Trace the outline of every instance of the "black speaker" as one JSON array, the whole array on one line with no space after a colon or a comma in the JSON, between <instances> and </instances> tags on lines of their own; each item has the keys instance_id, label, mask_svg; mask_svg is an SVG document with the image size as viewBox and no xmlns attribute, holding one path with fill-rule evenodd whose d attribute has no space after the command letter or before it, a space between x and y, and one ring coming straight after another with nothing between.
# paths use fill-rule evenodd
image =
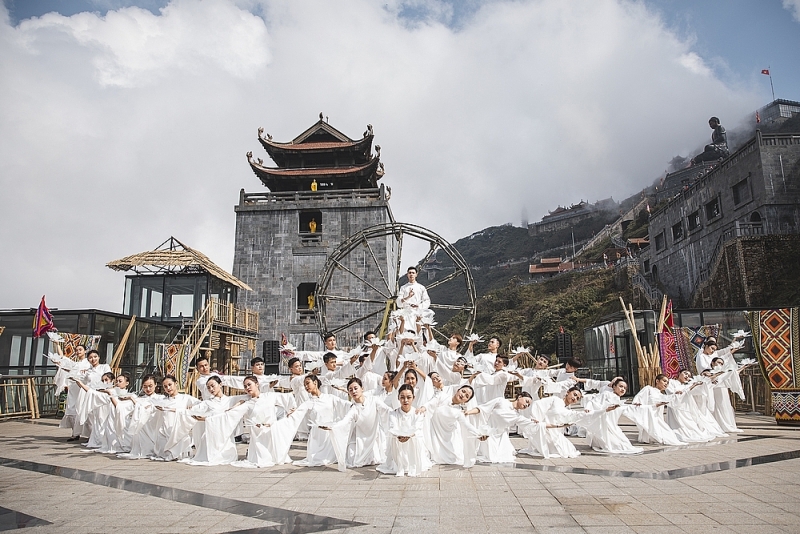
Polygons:
<instances>
[{"instance_id":1,"label":"black speaker","mask_svg":"<svg viewBox=\"0 0 800 534\"><path fill-rule=\"evenodd\" d=\"M573 357L572 336L568 333L559 333L557 336L557 343L556 352L558 359L558 361L562 363Z\"/></svg>"},{"instance_id":2,"label":"black speaker","mask_svg":"<svg viewBox=\"0 0 800 534\"><path fill-rule=\"evenodd\" d=\"M275 340L264 340L262 346L262 357L266 365L275 364L280 364L280 346L279 341Z\"/></svg>"}]
</instances>

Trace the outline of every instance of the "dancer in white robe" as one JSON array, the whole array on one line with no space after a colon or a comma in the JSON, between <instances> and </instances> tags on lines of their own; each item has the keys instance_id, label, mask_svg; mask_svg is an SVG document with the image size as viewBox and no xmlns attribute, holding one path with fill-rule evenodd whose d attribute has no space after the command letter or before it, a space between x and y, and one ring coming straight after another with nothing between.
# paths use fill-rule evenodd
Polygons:
<instances>
[{"instance_id":1,"label":"dancer in white robe","mask_svg":"<svg viewBox=\"0 0 800 534\"><path fill-rule=\"evenodd\" d=\"M251 372L249 376L253 376L258 380L260 391L265 392L272 391L273 387L279 382L281 377L278 375L265 375L265 364L263 358L259 357L251 358ZM222 381L222 385L240 390L244 390L244 382L245 376L229 375L219 375Z\"/></svg>"},{"instance_id":2,"label":"dancer in white robe","mask_svg":"<svg viewBox=\"0 0 800 534\"><path fill-rule=\"evenodd\" d=\"M60 428L69 428L73 434L66 441L78 441L84 433L83 425L79 424L76 417L77 413L77 400L81 389L75 381L69 379L69 377L81 377L91 366L86 358L86 354L85 347L81 345L76 348L76 360L71 360L64 356L52 354L47 356L59 368L56 374L55 381L56 384L68 388L67 402L64 415L59 425Z\"/></svg>"},{"instance_id":3,"label":"dancer in white robe","mask_svg":"<svg viewBox=\"0 0 800 534\"><path fill-rule=\"evenodd\" d=\"M713 407L711 411L715 419L723 431L727 433L738 433L743 432L736 426L735 413L731 403L729 391L733 391L743 400L745 399L736 361L733 354L742 348L743 342L735 340L727 347L719 350L715 338L709 338L696 355L696 364L698 373L710 368L714 374L719 374L713 381L714 386L712 390L713 398ZM713 363L718 357L720 362Z\"/></svg>"},{"instance_id":4,"label":"dancer in white robe","mask_svg":"<svg viewBox=\"0 0 800 534\"><path fill-rule=\"evenodd\" d=\"M696 443L707 442L715 439L716 435L708 430L701 424L702 418L697 404L693 398L694 390L703 385L701 381L692 381L692 373L687 370L681 370L678 374L678 380L670 379L666 390L668 394L674 395L674 399L666 408L666 422L675 432L676 436L683 441L689 443Z\"/></svg>"},{"instance_id":5,"label":"dancer in white robe","mask_svg":"<svg viewBox=\"0 0 800 534\"><path fill-rule=\"evenodd\" d=\"M323 466L332 464L337 461L336 454L331 441L329 432L319 427L329 427L344 416L351 403L338 397L320 392L321 381L316 375L307 375L303 381L310 398L300 405L293 416L309 415L307 420L309 435L306 458L292 462L295 465L305 467Z\"/></svg>"},{"instance_id":6,"label":"dancer in white robe","mask_svg":"<svg viewBox=\"0 0 800 534\"><path fill-rule=\"evenodd\" d=\"M582 418L580 424L587 430L587 441L593 449L600 452L620 454L639 454L643 452L642 448L633 446L617 424L624 410L623 402L621 398L627 391L627 384L622 378L611 382L612 391L608 391L598 394L592 398L587 407L587 414Z\"/></svg>"},{"instance_id":7,"label":"dancer in white robe","mask_svg":"<svg viewBox=\"0 0 800 534\"><path fill-rule=\"evenodd\" d=\"M195 367L198 373L195 383L196 389L202 400L209 400L212 396L209 392L206 386L208 379L212 376L219 376L219 374L211 370L210 362L206 356L200 356L195 361Z\"/></svg>"},{"instance_id":8,"label":"dancer in white robe","mask_svg":"<svg viewBox=\"0 0 800 534\"><path fill-rule=\"evenodd\" d=\"M375 389L372 394L375 398L382 401L393 410L400 407L394 380L397 374L395 371L388 371L383 374L381 383L381 387Z\"/></svg>"},{"instance_id":9,"label":"dancer in white robe","mask_svg":"<svg viewBox=\"0 0 800 534\"><path fill-rule=\"evenodd\" d=\"M445 362L441 357L437 360L437 364L435 369L440 375L445 386L459 386L466 383L466 381L463 377L463 373L467 365L467 359L463 356L458 356L452 364L446 364Z\"/></svg>"},{"instance_id":10,"label":"dancer in white robe","mask_svg":"<svg viewBox=\"0 0 800 534\"><path fill-rule=\"evenodd\" d=\"M153 419L156 413L155 406L164 400L164 396L156 393L156 379L154 375L145 375L142 379L142 395L131 397L131 401L134 405L128 424L128 431L131 436L130 452L118 454L118 458L133 459L150 458L154 453L155 441L158 433L157 418Z\"/></svg>"},{"instance_id":11,"label":"dancer in white robe","mask_svg":"<svg viewBox=\"0 0 800 534\"><path fill-rule=\"evenodd\" d=\"M226 412L242 398L224 396L222 390L221 379L217 376L210 376L205 384L211 398L203 401L182 413L176 413L176 424L173 434L167 444L167 448L172 448L190 433L195 447L195 454L190 458L186 458L179 461L190 465L205 466L229 464L239 458L234 439L234 434L242 415L237 418L229 416Z\"/></svg>"},{"instance_id":12,"label":"dancer in white robe","mask_svg":"<svg viewBox=\"0 0 800 534\"><path fill-rule=\"evenodd\" d=\"M87 385L91 388L96 389L102 382L102 376L107 373L111 373L111 367L107 364L100 364L100 356L97 350L91 349L86 354L86 359L89 363L89 367L76 377L83 383ZM79 388L75 406L78 413L77 422L81 429L80 435L86 437L91 437L92 430L91 425L92 421L87 417L88 413L80 413L81 407L85 402L85 398L87 394L85 390ZM99 447L99 441L93 441L90 448L95 448ZM73 428L73 438L75 430ZM111 374L112 378L115 375Z\"/></svg>"},{"instance_id":13,"label":"dancer in white robe","mask_svg":"<svg viewBox=\"0 0 800 534\"><path fill-rule=\"evenodd\" d=\"M116 395L111 395L110 399L113 405L113 413L108 422L113 428L114 442L109 444L108 450L100 451L117 454L131 451L132 435L129 429L129 424L132 419L132 415L136 405L134 401L136 394L127 390L131 384L130 377L126 372L120 375L127 381L125 386L118 385L116 389ZM116 380L121 380L119 375Z\"/></svg>"},{"instance_id":14,"label":"dancer in white robe","mask_svg":"<svg viewBox=\"0 0 800 534\"><path fill-rule=\"evenodd\" d=\"M380 421L385 420L391 410L388 405L370 395L365 395L360 378L351 378L347 385L347 390L353 402L345 416L330 427L322 428L330 431L339 471L344 471L348 468L356 468L365 466L382 464L385 460L386 448L386 440L385 429Z\"/></svg>"},{"instance_id":15,"label":"dancer in white robe","mask_svg":"<svg viewBox=\"0 0 800 534\"><path fill-rule=\"evenodd\" d=\"M129 392L130 376L126 373L122 373L114 379L114 387L103 391L112 405L108 407L108 415L97 423L104 427L101 446L95 452L117 454L130 449L130 436L118 425L118 421L123 421L130 416L134 405L131 400L134 394Z\"/></svg>"},{"instance_id":16,"label":"dancer in white robe","mask_svg":"<svg viewBox=\"0 0 800 534\"><path fill-rule=\"evenodd\" d=\"M106 372L101 377L101 382L89 381L85 382L79 378L75 377L70 378L82 389L78 397L77 414L78 422L82 425L91 429L88 442L83 446L94 450L102 448L106 438L105 434L107 430L106 423L110 417L112 406L109 392L114 386L115 376L110 372Z\"/></svg>"},{"instance_id":17,"label":"dancer in white robe","mask_svg":"<svg viewBox=\"0 0 800 534\"><path fill-rule=\"evenodd\" d=\"M517 380L517 377L506 369L509 363L509 358L503 355L497 355L493 364L493 372L489 373L477 371L471 375L469 379L470 385L474 388L476 401L479 405L499 398L503 398L508 383Z\"/></svg>"},{"instance_id":18,"label":"dancer in white robe","mask_svg":"<svg viewBox=\"0 0 800 534\"><path fill-rule=\"evenodd\" d=\"M334 385L338 380L343 385L347 379L353 375L356 370L353 364L360 355L357 353L344 360L341 364L337 361L337 355L332 352L328 352L323 357L323 365L319 377L322 385L321 392L324 393L334 395L344 400L348 400L347 393Z\"/></svg>"},{"instance_id":19,"label":"dancer in white robe","mask_svg":"<svg viewBox=\"0 0 800 534\"><path fill-rule=\"evenodd\" d=\"M182 439L168 447L168 442L174 431L178 413L183 413L201 402L191 395L179 393L176 378L168 375L162 379L162 389L165 397L159 402L154 403L156 410L151 424L156 429L153 450L153 454L149 457L153 460L166 461L180 460L189 456L192 446L191 435L187 433Z\"/></svg>"},{"instance_id":20,"label":"dancer in white robe","mask_svg":"<svg viewBox=\"0 0 800 534\"><path fill-rule=\"evenodd\" d=\"M244 420L244 425L250 436L246 459L232 462L231 466L249 468L268 467L292 462L288 454L299 419L290 417L295 407L294 397L289 393L261 392L260 382L255 374L244 378L243 385L249 400L238 400L239 404L228 411L228 417L236 417L241 413ZM278 408L288 416L278 419Z\"/></svg>"},{"instance_id":21,"label":"dancer in white robe","mask_svg":"<svg viewBox=\"0 0 800 534\"><path fill-rule=\"evenodd\" d=\"M425 383L425 394L429 400L444 396L450 398L454 395L455 391L463 384L445 385L443 378L437 371L433 371L429 375Z\"/></svg>"},{"instance_id":22,"label":"dancer in white robe","mask_svg":"<svg viewBox=\"0 0 800 534\"><path fill-rule=\"evenodd\" d=\"M375 351L363 352L359 357L359 365L354 374L354 377L359 378L362 382L364 391L371 392L381 386L382 377L385 370L381 370L380 373L375 372L374 363L373 359L375 355ZM377 346L372 348L378 348Z\"/></svg>"},{"instance_id":23,"label":"dancer in white robe","mask_svg":"<svg viewBox=\"0 0 800 534\"><path fill-rule=\"evenodd\" d=\"M446 347L441 347L438 352L437 365L443 365L445 369L452 369L452 367L459 358L463 358L465 366L468 359L474 357L472 350L474 346L474 342L469 343L464 355L460 354L460 348L463 343L463 335L456 333L452 333L448 339ZM459 375L463 369L459 371ZM447 382L446 377L443 377Z\"/></svg>"},{"instance_id":24,"label":"dancer in white robe","mask_svg":"<svg viewBox=\"0 0 800 534\"><path fill-rule=\"evenodd\" d=\"M546 356L539 356L535 361L533 368L525 368L509 371L518 378L522 391L528 392L534 401L540 399L541 388L546 385L552 383L554 378L558 375L559 369L549 369L550 361ZM510 359L516 364L517 359L526 352L520 352Z\"/></svg>"},{"instance_id":25,"label":"dancer in white robe","mask_svg":"<svg viewBox=\"0 0 800 534\"><path fill-rule=\"evenodd\" d=\"M429 307L431 302L426 288L422 285L416 282L417 272L417 268L412 266L407 269L407 274L408 282L399 288L397 299L397 305L401 308L405 308L413 310L415 314L422 315L429 313Z\"/></svg>"},{"instance_id":26,"label":"dancer in white robe","mask_svg":"<svg viewBox=\"0 0 800 534\"><path fill-rule=\"evenodd\" d=\"M417 366L416 362L412 361L405 361L402 367L398 371L394 378L394 387L399 388L400 384L400 380L414 388L415 393L414 404L414 408L419 408L429 401L431 392L426 373Z\"/></svg>"},{"instance_id":27,"label":"dancer in white robe","mask_svg":"<svg viewBox=\"0 0 800 534\"><path fill-rule=\"evenodd\" d=\"M573 387L568 390L563 399L556 396L547 397L531 403L530 410L532 417L532 423L522 428L522 434L528 441L528 446L520 450L519 453L546 458L574 458L581 454L564 435L564 429L575 423L581 417L582 411L572 410L570 406L580 405L582 393L578 387Z\"/></svg>"},{"instance_id":28,"label":"dancer in white robe","mask_svg":"<svg viewBox=\"0 0 800 534\"><path fill-rule=\"evenodd\" d=\"M414 388L409 385L400 386L398 397L400 407L389 412L389 422L387 430L387 445L385 461L375 469L380 472L386 474L394 474L399 477L408 476L415 477L430 469L432 464L425 443L424 437L425 415L416 411L413 407Z\"/></svg>"},{"instance_id":29,"label":"dancer in white robe","mask_svg":"<svg viewBox=\"0 0 800 534\"><path fill-rule=\"evenodd\" d=\"M304 386L304 381L306 374L304 370L303 363L298 357L292 357L287 362L290 373L289 377L284 377L280 379L278 386L284 389L291 389L295 399L296 406L300 406L301 404L309 399L309 395ZM308 434L307 413L299 424L295 439L302 441L308 441Z\"/></svg>"},{"instance_id":30,"label":"dancer in white robe","mask_svg":"<svg viewBox=\"0 0 800 534\"><path fill-rule=\"evenodd\" d=\"M686 445L668 425L664 418L664 407L675 401L675 396L665 393L670 380L665 374L658 374L655 379L654 386L646 386L640 390L634 398L631 405L626 407L625 415L635 423L639 430L638 442L643 443L658 443L673 446Z\"/></svg>"},{"instance_id":31,"label":"dancer in white robe","mask_svg":"<svg viewBox=\"0 0 800 534\"><path fill-rule=\"evenodd\" d=\"M529 393L521 392L513 402L501 397L490 400L464 413L467 415L480 414L481 423L478 427L482 434L487 435L487 439L479 443L477 461L487 463L513 463L516 458L516 451L509 438L508 432L510 427L518 427L524 434L524 429L531 423L530 419L525 417L521 412L529 408L532 400Z\"/></svg>"},{"instance_id":32,"label":"dancer in white robe","mask_svg":"<svg viewBox=\"0 0 800 534\"><path fill-rule=\"evenodd\" d=\"M494 369L494 365L500 348L502 344L501 340L498 337L494 336L489 339L487 346L488 352L475 355L471 358L467 359L473 367L473 370L477 372L488 373L492 373Z\"/></svg>"},{"instance_id":33,"label":"dancer in white robe","mask_svg":"<svg viewBox=\"0 0 800 534\"><path fill-rule=\"evenodd\" d=\"M437 464L445 464L460 465L467 468L471 467L475 464L477 453L477 439L484 440L488 437L480 434L478 430L465 416L466 405L474 396L474 391L471 386L464 386L460 387L451 398L441 397L430 401L424 406L419 408L418 412L428 414L425 430L425 439L433 462Z\"/></svg>"}]
</instances>

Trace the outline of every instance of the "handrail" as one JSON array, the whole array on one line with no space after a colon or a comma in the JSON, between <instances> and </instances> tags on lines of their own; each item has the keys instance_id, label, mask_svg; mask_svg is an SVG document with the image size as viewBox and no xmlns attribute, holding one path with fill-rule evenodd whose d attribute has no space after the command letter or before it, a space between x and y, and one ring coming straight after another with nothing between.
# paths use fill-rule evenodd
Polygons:
<instances>
[{"instance_id":1,"label":"handrail","mask_svg":"<svg viewBox=\"0 0 800 534\"><path fill-rule=\"evenodd\" d=\"M34 378L30 377L10 376L3 376L0 380L0 414L0 418L27 417L34 419L39 418L39 410L35 388Z\"/></svg>"},{"instance_id":2,"label":"handrail","mask_svg":"<svg viewBox=\"0 0 800 534\"><path fill-rule=\"evenodd\" d=\"M705 282L713 271L721 255L725 245L732 239L740 237L759 235L764 235L763 223L742 223L738 221L734 221L733 223L724 228L715 245L710 255L708 260L700 270L691 290L692 296L696 293L701 284Z\"/></svg>"},{"instance_id":3,"label":"handrail","mask_svg":"<svg viewBox=\"0 0 800 534\"><path fill-rule=\"evenodd\" d=\"M356 189L313 191L269 192L240 193L240 205L247 205L274 202L284 202L307 201L311 200L326 201L341 199L355 199L376 200L381 198L380 188L370 188L368 189Z\"/></svg>"},{"instance_id":4,"label":"handrail","mask_svg":"<svg viewBox=\"0 0 800 534\"><path fill-rule=\"evenodd\" d=\"M656 287L652 287L641 272L637 271L631 278L632 285L637 286L641 289L651 307L658 305L660 305L663 299L664 295L662 291Z\"/></svg>"}]
</instances>

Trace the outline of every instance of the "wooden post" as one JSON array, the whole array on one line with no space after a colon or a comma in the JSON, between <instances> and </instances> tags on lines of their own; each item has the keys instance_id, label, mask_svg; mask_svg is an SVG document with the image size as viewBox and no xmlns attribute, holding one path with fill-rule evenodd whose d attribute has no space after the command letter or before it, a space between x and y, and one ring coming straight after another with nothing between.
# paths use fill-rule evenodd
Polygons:
<instances>
[{"instance_id":1,"label":"wooden post","mask_svg":"<svg viewBox=\"0 0 800 534\"><path fill-rule=\"evenodd\" d=\"M136 320L136 316L133 315L125 332L114 354L110 363L110 368L118 368L124 352L127 342L129 336L131 332Z\"/></svg>"}]
</instances>

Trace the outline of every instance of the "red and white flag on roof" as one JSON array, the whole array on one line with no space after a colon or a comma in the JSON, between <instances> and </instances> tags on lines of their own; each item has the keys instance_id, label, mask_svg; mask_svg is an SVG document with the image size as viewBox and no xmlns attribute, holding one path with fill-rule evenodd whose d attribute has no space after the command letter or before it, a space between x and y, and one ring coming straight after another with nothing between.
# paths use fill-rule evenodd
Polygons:
<instances>
[{"instance_id":1,"label":"red and white flag on roof","mask_svg":"<svg viewBox=\"0 0 800 534\"><path fill-rule=\"evenodd\" d=\"M768 69L762 69L761 72L761 74L770 76L770 70Z\"/></svg>"}]
</instances>

